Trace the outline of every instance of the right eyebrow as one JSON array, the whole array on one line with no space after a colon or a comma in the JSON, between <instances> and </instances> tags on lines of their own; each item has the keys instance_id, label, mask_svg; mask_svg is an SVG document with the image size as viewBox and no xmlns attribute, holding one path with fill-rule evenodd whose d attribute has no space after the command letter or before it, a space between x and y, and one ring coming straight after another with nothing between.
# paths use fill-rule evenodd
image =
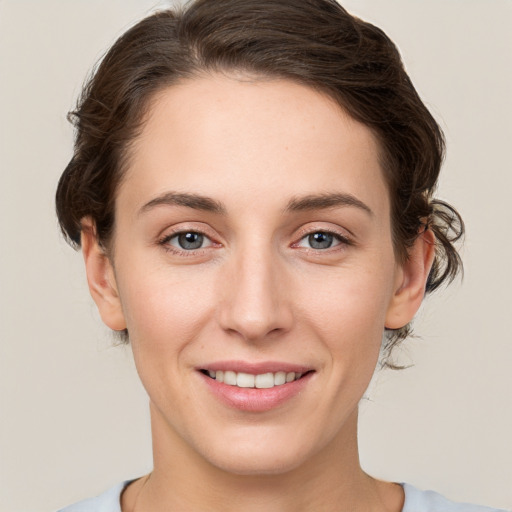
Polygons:
<instances>
[{"instance_id":1,"label":"right eyebrow","mask_svg":"<svg viewBox=\"0 0 512 512\"><path fill-rule=\"evenodd\" d=\"M182 206L194 209L225 215L226 213L226 209L222 203L209 197L197 194L170 192L166 192L166 193L159 195L142 206L138 212L138 216L159 206Z\"/></svg>"}]
</instances>

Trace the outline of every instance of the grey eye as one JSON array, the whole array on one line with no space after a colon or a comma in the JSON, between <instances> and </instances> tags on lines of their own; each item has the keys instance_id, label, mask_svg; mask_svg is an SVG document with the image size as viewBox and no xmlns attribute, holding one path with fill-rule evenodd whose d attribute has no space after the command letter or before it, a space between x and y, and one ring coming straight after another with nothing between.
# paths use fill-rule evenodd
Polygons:
<instances>
[{"instance_id":1,"label":"grey eye","mask_svg":"<svg viewBox=\"0 0 512 512\"><path fill-rule=\"evenodd\" d=\"M334 235L329 233L323 232L316 232L306 236L310 247L314 249L327 249L332 246L335 239Z\"/></svg>"},{"instance_id":2,"label":"grey eye","mask_svg":"<svg viewBox=\"0 0 512 512\"><path fill-rule=\"evenodd\" d=\"M193 232L184 232L178 234L174 236L170 239L170 244L181 249L186 250L193 250L197 249L202 248L205 241L205 237L201 233Z\"/></svg>"}]
</instances>

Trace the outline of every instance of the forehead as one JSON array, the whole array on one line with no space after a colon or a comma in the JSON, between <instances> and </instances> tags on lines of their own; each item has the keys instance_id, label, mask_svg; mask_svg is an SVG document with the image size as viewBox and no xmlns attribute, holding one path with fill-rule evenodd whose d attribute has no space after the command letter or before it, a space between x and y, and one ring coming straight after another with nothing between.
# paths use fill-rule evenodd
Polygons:
<instances>
[{"instance_id":1,"label":"forehead","mask_svg":"<svg viewBox=\"0 0 512 512\"><path fill-rule=\"evenodd\" d=\"M388 196L380 165L378 144L370 129L353 119L331 98L308 87L286 80L255 80L214 75L185 81L162 90L153 98L141 133L131 146L126 173L119 194L134 202L172 190L180 192L194 192L216 197L220 200L243 196L249 201L269 199L288 201L290 196L312 193L350 192L382 212L388 208Z\"/></svg>"}]
</instances>

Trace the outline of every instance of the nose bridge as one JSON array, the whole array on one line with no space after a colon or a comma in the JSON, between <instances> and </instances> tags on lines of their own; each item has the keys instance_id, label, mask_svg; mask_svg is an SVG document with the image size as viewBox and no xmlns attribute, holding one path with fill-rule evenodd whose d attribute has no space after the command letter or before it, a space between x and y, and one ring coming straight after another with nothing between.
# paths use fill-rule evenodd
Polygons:
<instances>
[{"instance_id":1,"label":"nose bridge","mask_svg":"<svg viewBox=\"0 0 512 512\"><path fill-rule=\"evenodd\" d=\"M279 256L273 251L272 245L268 242L245 244L233 253L229 264L226 269L227 273L225 285L225 294L222 301L220 316L222 327L229 331L235 331L246 340L256 340L261 339L273 332L289 330L291 322L291 312L287 298L285 283L285 276L282 270Z\"/></svg>"}]
</instances>

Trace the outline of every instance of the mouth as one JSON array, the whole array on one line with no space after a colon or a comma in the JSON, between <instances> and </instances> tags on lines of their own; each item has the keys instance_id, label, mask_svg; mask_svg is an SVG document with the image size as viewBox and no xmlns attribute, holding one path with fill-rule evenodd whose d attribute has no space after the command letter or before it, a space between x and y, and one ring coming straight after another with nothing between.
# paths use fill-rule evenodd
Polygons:
<instances>
[{"instance_id":1,"label":"mouth","mask_svg":"<svg viewBox=\"0 0 512 512\"><path fill-rule=\"evenodd\" d=\"M304 372L282 371L254 374L242 372L237 372L230 370L210 370L202 369L201 372L210 378L220 383L241 388L269 389L291 383L300 379L312 372L312 370Z\"/></svg>"},{"instance_id":2,"label":"mouth","mask_svg":"<svg viewBox=\"0 0 512 512\"><path fill-rule=\"evenodd\" d=\"M197 367L198 372L207 388L220 402L232 409L236 409L243 412L266 412L280 407L287 403L295 403L311 385L316 370L310 367L280 362L271 362L253 363L238 361L212 363L205 367Z\"/></svg>"}]
</instances>

